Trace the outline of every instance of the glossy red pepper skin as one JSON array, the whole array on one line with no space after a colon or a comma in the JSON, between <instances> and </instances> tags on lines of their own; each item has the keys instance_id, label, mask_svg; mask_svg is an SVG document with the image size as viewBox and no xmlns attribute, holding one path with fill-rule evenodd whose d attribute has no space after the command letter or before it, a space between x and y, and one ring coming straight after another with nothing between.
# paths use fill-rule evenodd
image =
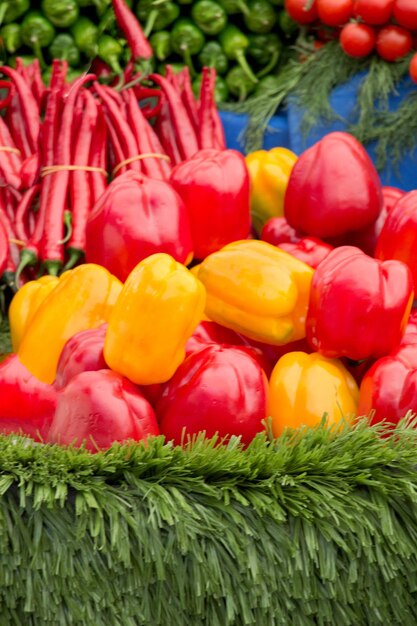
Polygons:
<instances>
[{"instance_id":1,"label":"glossy red pepper skin","mask_svg":"<svg viewBox=\"0 0 417 626\"><path fill-rule=\"evenodd\" d=\"M291 227L304 232L308 235L320 237L324 239L334 237L365 228L376 220L383 206L382 190L378 174L373 164L362 145L353 137L347 133L335 132L329 134L302 154L293 167L286 192L284 206L284 213Z\"/></svg>"},{"instance_id":2,"label":"glossy red pepper skin","mask_svg":"<svg viewBox=\"0 0 417 626\"><path fill-rule=\"evenodd\" d=\"M93 451L109 448L114 442L125 442L129 440L139 441L160 434L153 409L135 385L120 375L109 370L83 372L72 378L66 386L58 392L58 398L56 410L47 438L47 442L79 446L85 441L86 449Z\"/></svg>"},{"instance_id":3,"label":"glossy red pepper skin","mask_svg":"<svg viewBox=\"0 0 417 626\"><path fill-rule=\"evenodd\" d=\"M413 299L413 285L411 273L406 265L397 261L381 262L368 256L357 248L350 246L343 246L332 251L316 270L313 279L306 325L307 329L307 338L312 347L328 358L346 357L357 361L370 358L378 358L388 354L399 344L407 323Z\"/></svg>"},{"instance_id":4,"label":"glossy red pepper skin","mask_svg":"<svg viewBox=\"0 0 417 626\"><path fill-rule=\"evenodd\" d=\"M374 256L379 236L389 213L401 197L405 196L405 192L395 187L383 187L382 191L384 202L383 207L376 221L364 229L359 231L352 232L329 242L336 247L343 245L352 245L358 247L370 256Z\"/></svg>"},{"instance_id":5,"label":"glossy red pepper skin","mask_svg":"<svg viewBox=\"0 0 417 626\"><path fill-rule=\"evenodd\" d=\"M250 190L249 175L244 157L236 151L207 149L199 151L191 158L175 167L172 172L170 180L174 188L183 200L189 214L195 258L202 259L231 242L247 238L250 232Z\"/></svg>"},{"instance_id":6,"label":"glossy red pepper skin","mask_svg":"<svg viewBox=\"0 0 417 626\"><path fill-rule=\"evenodd\" d=\"M9 253L9 244L7 232L5 227L2 221L0 219L0 278L5 270L6 270Z\"/></svg>"},{"instance_id":7,"label":"glossy red pepper skin","mask_svg":"<svg viewBox=\"0 0 417 626\"><path fill-rule=\"evenodd\" d=\"M417 191L411 191L403 196L395 205L388 215L379 237L375 252L375 257L382 260L389 259L397 259L407 264L411 271L415 285L417 285Z\"/></svg>"},{"instance_id":8,"label":"glossy red pepper skin","mask_svg":"<svg viewBox=\"0 0 417 626\"><path fill-rule=\"evenodd\" d=\"M237 347L253 357L260 365L268 378L272 372L273 364L261 348L249 344L243 336L212 321L204 321L199 324L186 344L186 356L194 353L210 345L227 345Z\"/></svg>"},{"instance_id":9,"label":"glossy red pepper skin","mask_svg":"<svg viewBox=\"0 0 417 626\"><path fill-rule=\"evenodd\" d=\"M320 263L325 259L333 249L333 246L315 237L305 237L296 243L282 243L277 246L313 268L317 268Z\"/></svg>"},{"instance_id":10,"label":"glossy red pepper skin","mask_svg":"<svg viewBox=\"0 0 417 626\"><path fill-rule=\"evenodd\" d=\"M265 430L262 421L266 418L267 404L267 379L261 367L254 358L240 349L229 346L211 345L189 356L180 366L172 378L165 386L156 408L161 430L167 441L172 440L178 445L182 442L184 428L186 432L185 438L204 430L208 438L218 433L221 438L233 435L240 436L243 443L248 445L257 433Z\"/></svg>"},{"instance_id":11,"label":"glossy red pepper skin","mask_svg":"<svg viewBox=\"0 0 417 626\"><path fill-rule=\"evenodd\" d=\"M48 431L55 411L57 399L57 392L55 388L36 379L19 360L17 356L13 354L0 363L0 432L4 434L15 433L20 433L31 437L38 441L45 440Z\"/></svg>"},{"instance_id":12,"label":"glossy red pepper skin","mask_svg":"<svg viewBox=\"0 0 417 626\"><path fill-rule=\"evenodd\" d=\"M180 197L167 182L148 178L137 172L129 171L113 180L94 208L88 219L87 229L86 257L88 262L97 263L105 267L123 282L135 266L143 259L155 253L162 252L169 254L178 262L185 264L191 261L193 248L187 211Z\"/></svg>"},{"instance_id":13,"label":"glossy red pepper skin","mask_svg":"<svg viewBox=\"0 0 417 626\"><path fill-rule=\"evenodd\" d=\"M85 330L77 333L68 340L63 349L58 363L55 384L57 388L65 387L72 378L83 371L96 371L108 368L103 355L104 341L107 327L107 323L98 328Z\"/></svg>"},{"instance_id":14,"label":"glossy red pepper skin","mask_svg":"<svg viewBox=\"0 0 417 626\"><path fill-rule=\"evenodd\" d=\"M124 34L131 52L132 61L135 61L145 59L151 59L153 55L152 47L145 36L143 31L135 15L130 9L124 0L112 0L112 3L117 23Z\"/></svg>"},{"instance_id":15,"label":"glossy red pepper skin","mask_svg":"<svg viewBox=\"0 0 417 626\"><path fill-rule=\"evenodd\" d=\"M287 220L283 215L278 217L273 217L268 220L263 227L261 233L261 240L265 241L273 245L278 246L282 243L298 243L305 235L299 231L296 230L290 226Z\"/></svg>"},{"instance_id":16,"label":"glossy red pepper skin","mask_svg":"<svg viewBox=\"0 0 417 626\"><path fill-rule=\"evenodd\" d=\"M368 371L362 381L360 389L360 397L358 411L358 415L368 415L372 409L375 413L372 418L372 423L378 423L384 419L395 424L404 417L409 409L417 413L417 335L413 335L412 341L409 336L409 343L400 346L389 355L378 360Z\"/></svg>"}]
</instances>

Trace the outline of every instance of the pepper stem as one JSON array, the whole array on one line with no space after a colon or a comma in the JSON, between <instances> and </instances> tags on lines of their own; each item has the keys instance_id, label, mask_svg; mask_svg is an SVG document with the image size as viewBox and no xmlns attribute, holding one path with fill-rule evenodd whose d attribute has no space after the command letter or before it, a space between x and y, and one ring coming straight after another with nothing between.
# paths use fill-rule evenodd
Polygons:
<instances>
[{"instance_id":1,"label":"pepper stem","mask_svg":"<svg viewBox=\"0 0 417 626\"><path fill-rule=\"evenodd\" d=\"M20 255L20 261L15 273L14 280L17 290L19 286L20 277L25 268L29 266L35 265L38 259L35 253L31 251L26 249L22 249Z\"/></svg>"},{"instance_id":2,"label":"pepper stem","mask_svg":"<svg viewBox=\"0 0 417 626\"><path fill-rule=\"evenodd\" d=\"M73 230L72 225L72 215L70 211L66 210L64 213L64 224L66 231L66 233L63 239L58 242L61 246L67 243L70 239L72 235Z\"/></svg>"},{"instance_id":3,"label":"pepper stem","mask_svg":"<svg viewBox=\"0 0 417 626\"><path fill-rule=\"evenodd\" d=\"M152 31L158 16L158 10L156 9L152 9L154 10L151 10L148 16L144 30L144 34L147 39L150 35Z\"/></svg>"},{"instance_id":4,"label":"pepper stem","mask_svg":"<svg viewBox=\"0 0 417 626\"><path fill-rule=\"evenodd\" d=\"M72 247L68 248L69 258L65 265L64 266L63 271L66 271L72 269L78 262L78 261L82 259L84 255L85 254L83 250L76 248L70 248Z\"/></svg>"},{"instance_id":5,"label":"pepper stem","mask_svg":"<svg viewBox=\"0 0 417 626\"><path fill-rule=\"evenodd\" d=\"M197 74L193 63L192 56L188 47L185 47L182 51L182 55L185 63L189 69L192 77L195 77L196 75Z\"/></svg>"},{"instance_id":6,"label":"pepper stem","mask_svg":"<svg viewBox=\"0 0 417 626\"><path fill-rule=\"evenodd\" d=\"M54 276L58 276L62 268L62 262L57 260L46 260L44 263L45 268L48 274Z\"/></svg>"},{"instance_id":7,"label":"pepper stem","mask_svg":"<svg viewBox=\"0 0 417 626\"><path fill-rule=\"evenodd\" d=\"M277 63L280 55L280 51L279 50L275 50L272 55L270 62L259 72L255 75L259 78L261 78L269 74L275 66Z\"/></svg>"},{"instance_id":8,"label":"pepper stem","mask_svg":"<svg viewBox=\"0 0 417 626\"><path fill-rule=\"evenodd\" d=\"M40 45L38 40L34 40L31 42L34 53L35 53L36 58L37 58L42 69L45 70L47 66L46 65L43 55L41 46Z\"/></svg>"},{"instance_id":9,"label":"pepper stem","mask_svg":"<svg viewBox=\"0 0 417 626\"><path fill-rule=\"evenodd\" d=\"M236 0L236 5L239 9L245 16L249 15L250 12L244 0Z\"/></svg>"},{"instance_id":10,"label":"pepper stem","mask_svg":"<svg viewBox=\"0 0 417 626\"><path fill-rule=\"evenodd\" d=\"M257 77L255 75L249 65L246 58L244 52L240 49L235 51L236 60L246 75L252 82L257 83L258 81Z\"/></svg>"}]
</instances>

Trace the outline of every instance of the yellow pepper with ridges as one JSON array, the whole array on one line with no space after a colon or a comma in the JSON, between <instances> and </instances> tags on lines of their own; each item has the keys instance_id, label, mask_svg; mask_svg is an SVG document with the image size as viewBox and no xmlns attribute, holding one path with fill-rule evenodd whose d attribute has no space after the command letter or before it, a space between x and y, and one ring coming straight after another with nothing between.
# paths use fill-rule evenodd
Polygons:
<instances>
[{"instance_id":1,"label":"yellow pepper with ridges","mask_svg":"<svg viewBox=\"0 0 417 626\"><path fill-rule=\"evenodd\" d=\"M66 272L59 278L58 283L37 309L23 337L18 353L19 359L34 376L46 383L52 383L55 378L58 361L62 350L67 340L78 332L98 327L109 320L110 314L122 289L122 283L103 267L93 264L85 264Z\"/></svg>"},{"instance_id":2,"label":"yellow pepper with ridges","mask_svg":"<svg viewBox=\"0 0 417 626\"><path fill-rule=\"evenodd\" d=\"M359 399L359 392L358 387L353 377L339 360L326 358L318 353L290 352L279 359L273 370L270 378L269 405L268 415L272 417L273 436L280 436L286 427L295 428L302 426L316 427L320 423L326 413L326 425L330 427L335 424L340 424L344 419L347 424L352 423L357 411Z\"/></svg>"},{"instance_id":3,"label":"yellow pepper with ridges","mask_svg":"<svg viewBox=\"0 0 417 626\"><path fill-rule=\"evenodd\" d=\"M229 244L206 258L199 267L198 278L206 287L207 298L205 312L209 319L255 340L276 345L282 345L304 338L306 334L305 324L314 269L291 255L268 243L255 240L244 240Z\"/></svg>"},{"instance_id":4,"label":"yellow pepper with ridges","mask_svg":"<svg viewBox=\"0 0 417 626\"><path fill-rule=\"evenodd\" d=\"M58 277L47 275L35 280L29 281L22 286L14 296L10 304L8 313L12 346L14 352L17 352L25 333L31 322L37 310L45 299L57 285L59 280Z\"/></svg>"},{"instance_id":5,"label":"yellow pepper with ridges","mask_svg":"<svg viewBox=\"0 0 417 626\"><path fill-rule=\"evenodd\" d=\"M119 299L111 314L105 340L104 355L106 362L111 369L123 375L136 384L144 385L165 382L170 379L185 357L185 345L202 318L205 304L205 291L203 285L187 268L165 253L157 253L145 259L138 264L127 278Z\"/></svg>"},{"instance_id":6,"label":"yellow pepper with ridges","mask_svg":"<svg viewBox=\"0 0 417 626\"><path fill-rule=\"evenodd\" d=\"M297 158L296 154L286 148L278 147L268 151L264 150L256 151L246 156L246 163L249 171L251 183L251 213L253 226L259 235L265 222L272 217L282 216L284 212L284 198L290 175Z\"/></svg>"}]
</instances>

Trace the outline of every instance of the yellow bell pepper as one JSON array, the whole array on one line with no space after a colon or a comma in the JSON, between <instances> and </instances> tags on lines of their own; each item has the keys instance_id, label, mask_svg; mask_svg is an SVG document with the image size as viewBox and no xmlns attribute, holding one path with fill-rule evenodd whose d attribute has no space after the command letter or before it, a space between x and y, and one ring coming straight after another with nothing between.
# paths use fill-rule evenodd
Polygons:
<instances>
[{"instance_id":1,"label":"yellow bell pepper","mask_svg":"<svg viewBox=\"0 0 417 626\"><path fill-rule=\"evenodd\" d=\"M268 151L262 150L251 153L246 158L246 163L249 171L251 183L251 204L252 224L259 235L265 222L272 217L284 215L284 198L290 175L297 158L293 152L285 148L279 147Z\"/></svg>"},{"instance_id":2,"label":"yellow bell pepper","mask_svg":"<svg viewBox=\"0 0 417 626\"><path fill-rule=\"evenodd\" d=\"M9 320L11 339L13 351L17 352L25 333L31 322L37 310L44 300L58 284L58 277L52 276L43 276L37 280L33 280L26 283L22 286L14 296L10 304L9 311Z\"/></svg>"},{"instance_id":3,"label":"yellow bell pepper","mask_svg":"<svg viewBox=\"0 0 417 626\"><path fill-rule=\"evenodd\" d=\"M313 427L319 424L326 412L328 427L339 423L344 419L348 424L352 422L356 414L359 400L359 392L357 384L352 376L339 360L325 358L318 353L308 354L301 352L290 352L279 359L272 372L270 382L268 414L272 417L273 432L275 436L280 436L286 427L297 428L303 425Z\"/></svg>"},{"instance_id":4,"label":"yellow bell pepper","mask_svg":"<svg viewBox=\"0 0 417 626\"><path fill-rule=\"evenodd\" d=\"M312 279L314 272L312 268L284 251L265 242L254 240L245 240L229 244L220 250L210 255L201 263L198 276L206 288L207 296L205 312L209 319L255 340L276 345L282 345L305 337L306 332L305 325Z\"/></svg>"},{"instance_id":5,"label":"yellow bell pepper","mask_svg":"<svg viewBox=\"0 0 417 626\"><path fill-rule=\"evenodd\" d=\"M67 340L79 331L96 328L108 321L112 309L122 289L122 283L103 267L93 264L85 264L67 272L60 277L56 286L37 309L23 337L18 353L20 360L33 375L45 383L52 383L55 378L58 361L62 350Z\"/></svg>"},{"instance_id":6,"label":"yellow bell pepper","mask_svg":"<svg viewBox=\"0 0 417 626\"><path fill-rule=\"evenodd\" d=\"M170 379L185 357L185 345L202 318L205 302L205 290L199 280L184 266L165 253L159 253L146 258L138 264L127 278L119 299L111 314L105 340L104 353L105 360L111 369L125 376L134 383L144 385L165 382Z\"/></svg>"}]
</instances>

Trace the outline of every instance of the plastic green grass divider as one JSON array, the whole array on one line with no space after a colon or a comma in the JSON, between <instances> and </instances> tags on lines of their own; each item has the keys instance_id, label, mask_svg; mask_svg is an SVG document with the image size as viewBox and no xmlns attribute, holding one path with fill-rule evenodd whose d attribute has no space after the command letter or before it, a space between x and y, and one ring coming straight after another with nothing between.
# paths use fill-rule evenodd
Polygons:
<instances>
[{"instance_id":1,"label":"plastic green grass divider","mask_svg":"<svg viewBox=\"0 0 417 626\"><path fill-rule=\"evenodd\" d=\"M160 437L146 445L114 446L110 451L93 455L81 450L38 445L15 437L0 438L0 624L22 626L160 626L340 626L415 625L417 621L417 432L407 424L400 425L393 437L383 438L363 421L356 429L333 434L322 428L285 436L271 444L262 435L245 451L235 441L220 447L200 439L186 450L165 445Z\"/></svg>"}]
</instances>

